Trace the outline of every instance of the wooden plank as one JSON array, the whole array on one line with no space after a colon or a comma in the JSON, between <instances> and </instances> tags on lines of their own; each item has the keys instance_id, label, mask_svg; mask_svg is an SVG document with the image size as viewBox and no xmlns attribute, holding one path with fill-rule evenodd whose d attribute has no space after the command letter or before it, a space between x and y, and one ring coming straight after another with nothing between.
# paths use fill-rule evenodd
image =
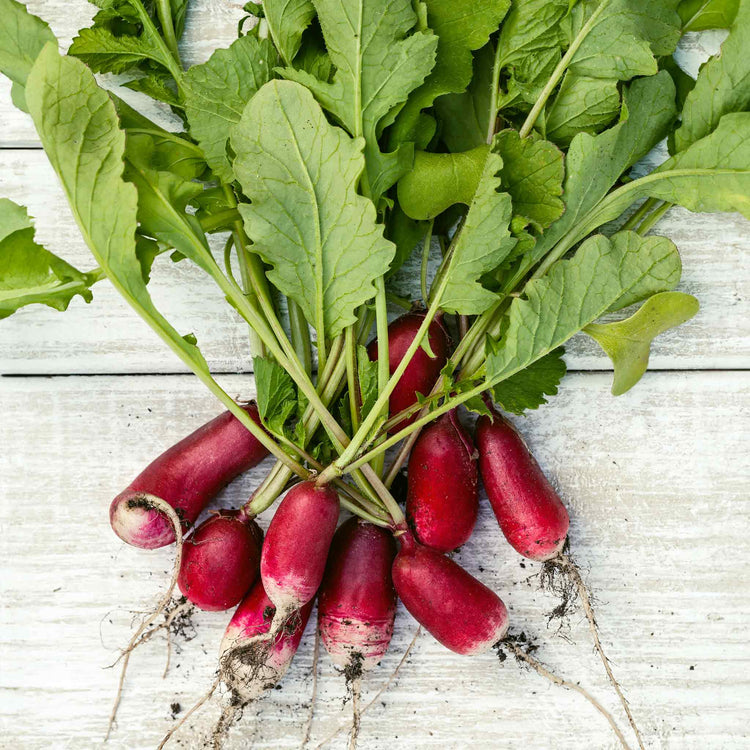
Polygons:
<instances>
[{"instance_id":1,"label":"wooden plank","mask_svg":"<svg viewBox=\"0 0 750 750\"><path fill-rule=\"evenodd\" d=\"M673 208L657 229L674 240L683 254L684 274L681 288L699 297L703 308L697 317L686 325L657 339L650 366L659 369L747 368L750 364L750 265L745 262L748 245L748 223L738 215L697 215ZM94 302L88 306L78 297L64 314L42 306L28 307L0 324L0 372L44 374L85 373L138 373L183 372L184 367L105 281L94 288ZM212 368L218 372L242 372L250 367L245 327L209 279L187 261L175 265L165 256L157 260L150 289L158 305L181 332L195 332ZM83 270L94 266L89 251L82 241L57 180L43 153L38 151L0 150L0 193L26 205L35 218L39 241ZM569 366L575 369L610 369L609 361L594 342L581 335L569 345ZM419 297L417 255L395 281L398 292ZM217 236L212 246L219 251L223 239Z\"/></svg>"},{"instance_id":2,"label":"wooden plank","mask_svg":"<svg viewBox=\"0 0 750 750\"><path fill-rule=\"evenodd\" d=\"M750 653L746 647L750 586L740 567L750 559L748 491L750 382L744 373L651 373L626 397L611 399L606 373L570 375L555 401L519 423L533 450L557 483L572 513L572 546L597 597L601 634L650 746L667 750L740 749L748 746L747 705L750 698ZM130 633L133 613L146 609L164 587L171 551L140 552L118 544L107 525L107 502L155 453L218 411L194 379L180 376L151 377L0 378L3 449L0 453L0 548L4 567L0 579L0 717L4 748L99 747L118 676L106 668ZM489 747L570 750L618 747L603 720L577 696L552 687L509 661L500 666L494 653L471 659L453 656L423 635L397 682L363 720L361 749ZM484 502L476 533L457 558L501 594L510 607L515 628L540 641L539 657L556 670L588 685L623 722L596 660L580 612L559 633L544 617L556 601L536 588L537 565L522 562L504 543ZM134 655L116 732L108 745L115 750L153 748L171 723L169 704L178 702L183 712L212 681L217 645L229 615L202 613L194 617L195 639L178 642L170 673L163 681L164 644L156 640ZM298 748L309 705L312 625L280 690L247 709L226 748ZM312 748L349 717L343 683L323 653ZM383 664L366 682L364 701L387 679L416 628L408 614L400 610L393 646ZM172 747L199 749L218 712L214 703ZM222 505L239 504L259 481L262 471L253 471L222 494ZM232 394L251 395L252 381L242 375L222 379ZM344 734L331 747L346 747Z\"/></svg>"}]
</instances>

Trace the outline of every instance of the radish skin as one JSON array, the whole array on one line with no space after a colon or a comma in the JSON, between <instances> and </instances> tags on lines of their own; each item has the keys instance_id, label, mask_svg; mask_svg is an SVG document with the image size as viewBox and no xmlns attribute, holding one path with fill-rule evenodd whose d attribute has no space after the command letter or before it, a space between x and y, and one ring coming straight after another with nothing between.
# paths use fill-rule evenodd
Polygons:
<instances>
[{"instance_id":1,"label":"radish skin","mask_svg":"<svg viewBox=\"0 0 750 750\"><path fill-rule=\"evenodd\" d=\"M407 520L415 536L420 543L442 552L452 551L468 541L476 523L479 504L476 450L470 438L458 420L454 409L423 430L411 451L408 468L408 487L406 507Z\"/></svg>"},{"instance_id":2,"label":"radish skin","mask_svg":"<svg viewBox=\"0 0 750 750\"><path fill-rule=\"evenodd\" d=\"M507 609L498 596L452 560L437 551L419 544L407 531L399 539L401 547L393 566L393 579L397 594L413 617L444 646L458 654L469 655L485 652L506 635L509 625Z\"/></svg>"},{"instance_id":3,"label":"radish skin","mask_svg":"<svg viewBox=\"0 0 750 750\"><path fill-rule=\"evenodd\" d=\"M392 637L396 610L396 594L393 585L391 570L396 551L395 541L389 531L353 517L340 526L334 537L318 601L318 623L321 639L335 665L342 669L354 667L363 672L374 668L386 653Z\"/></svg>"},{"instance_id":4,"label":"radish skin","mask_svg":"<svg viewBox=\"0 0 750 750\"><path fill-rule=\"evenodd\" d=\"M225 511L204 521L184 543L181 567L178 582L181 592L194 604L201 609L211 611L225 610L236 605L248 591L258 577L263 533L255 521L246 518L235 511Z\"/></svg>"},{"instance_id":5,"label":"radish skin","mask_svg":"<svg viewBox=\"0 0 750 750\"><path fill-rule=\"evenodd\" d=\"M235 612L225 632L220 649L220 659L222 678L230 689L244 702L252 701L277 684L288 669L297 650L312 609L312 601L302 607L293 620L272 640L268 639L275 613L274 605L264 590L262 582L258 580Z\"/></svg>"},{"instance_id":6,"label":"radish skin","mask_svg":"<svg viewBox=\"0 0 750 750\"><path fill-rule=\"evenodd\" d=\"M314 598L324 575L327 556L336 527L339 513L339 500L336 491L329 485L317 486L314 481L309 480L299 483L290 489L280 503L268 529L261 553L261 573L264 589L276 608L277 625L281 625L288 616Z\"/></svg>"},{"instance_id":7,"label":"radish skin","mask_svg":"<svg viewBox=\"0 0 750 750\"><path fill-rule=\"evenodd\" d=\"M185 531L191 526L208 503L231 480L256 465L268 455L268 451L228 410L207 423L160 455L122 492L114 499L110 507L110 521L113 529L119 538L131 545L147 549L159 548L174 542L174 531L170 522L152 503L154 497L159 498L173 507L180 518ZM257 406L251 404L244 407L253 420L260 424Z\"/></svg>"},{"instance_id":8,"label":"radish skin","mask_svg":"<svg viewBox=\"0 0 750 750\"><path fill-rule=\"evenodd\" d=\"M450 339L440 320L436 318L429 326L427 338L435 357L431 358L422 347L418 348L391 395L389 401L389 412L392 416L415 404L418 392L426 396L430 393L449 357ZM397 368L415 337L424 319L424 313L408 313L399 317L388 326L389 369L391 376ZM394 434L416 420L416 413L390 428L389 433ZM371 361L376 361L378 357L378 344L376 338L368 346L368 356Z\"/></svg>"},{"instance_id":9,"label":"radish skin","mask_svg":"<svg viewBox=\"0 0 750 750\"><path fill-rule=\"evenodd\" d=\"M503 534L514 549L527 558L538 561L546 561L556 556L563 548L569 529L569 516L557 493L513 426L495 411L492 418L485 415L478 420L476 434L481 475L489 499Z\"/></svg>"}]
</instances>

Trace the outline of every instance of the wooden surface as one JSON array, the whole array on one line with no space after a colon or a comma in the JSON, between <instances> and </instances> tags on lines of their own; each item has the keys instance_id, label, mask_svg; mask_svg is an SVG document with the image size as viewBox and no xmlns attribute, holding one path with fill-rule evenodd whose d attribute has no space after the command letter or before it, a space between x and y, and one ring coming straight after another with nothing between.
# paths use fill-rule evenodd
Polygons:
<instances>
[{"instance_id":1,"label":"wooden surface","mask_svg":"<svg viewBox=\"0 0 750 750\"><path fill-rule=\"evenodd\" d=\"M692 323L658 340L650 372L631 393L611 398L608 362L591 343L575 340L569 349L570 374L552 403L518 423L545 469L554 478L571 510L573 548L596 595L602 636L651 749L748 748L747 706L750 701L750 651L748 647L750 534L750 378L749 225L738 216L697 216L675 209L659 226L681 249L685 268L682 288L699 296L703 310ZM0 453L0 747L31 749L100 747L118 677L107 668L128 638L135 617L161 595L172 560L171 551L140 552L117 542L106 521L109 501L153 455L219 411L216 405L104 283L99 284L90 307L77 300L64 315L42 308L26 309L0 324L0 374ZM494 653L470 659L453 656L423 634L396 682L363 719L360 749L425 748L581 749L618 747L605 722L578 695L553 687L509 660L501 665ZM546 622L556 599L538 590L538 566L524 562L506 545L485 502L475 535L457 558L501 595L510 607L514 628L539 641L538 657L561 674L588 685L625 726L578 612L561 631ZM158 637L134 655L117 726L108 746L121 750L153 749L172 722L170 704L179 703L182 713L210 685L227 614L197 613L190 639L176 639L171 670L162 681L166 644ZM29 205L43 243L84 269L91 264L27 117L12 110L5 81L0 88L0 193ZM178 263L153 286L156 300L183 331L195 331L212 366L232 395L252 396L253 382L249 370L243 327L194 270ZM312 624L280 689L247 710L226 747L298 748L311 701ZM215 44L230 41L242 3L202 0L190 21L186 49L189 62L206 58ZM322 653L311 748L351 717L342 680ZM92 12L82 0L33 0L28 7L46 17L65 45ZM416 630L412 617L400 609L392 650L364 686L364 702L384 684ZM198 750L218 713L214 702L177 737L173 746ZM680 63L692 73L721 35L692 36L681 45ZM239 504L260 480L267 463L227 488L217 505ZM329 746L346 747L344 733Z\"/></svg>"}]
</instances>

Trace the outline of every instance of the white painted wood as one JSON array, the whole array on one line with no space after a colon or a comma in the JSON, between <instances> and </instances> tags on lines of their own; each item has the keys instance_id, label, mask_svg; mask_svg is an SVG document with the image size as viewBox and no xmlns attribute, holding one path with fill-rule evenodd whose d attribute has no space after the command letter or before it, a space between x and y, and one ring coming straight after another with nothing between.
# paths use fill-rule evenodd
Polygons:
<instances>
[{"instance_id":1,"label":"white painted wood","mask_svg":"<svg viewBox=\"0 0 750 750\"><path fill-rule=\"evenodd\" d=\"M747 647L747 623L750 616L750 507L747 502L750 469L750 381L745 373L651 373L625 398L610 398L606 373L570 375L555 401L519 423L542 465L553 476L571 510L573 547L597 596L601 634L651 748L663 750L739 750L748 746L747 706L750 701L750 652ZM0 378L0 412L3 416L0 458L0 623L0 746L28 750L99 747L118 675L104 668L127 639L133 613L148 607L163 589L172 558L169 551L144 552L125 547L112 535L107 522L108 500L159 450L218 411L194 379L182 376L152 377ZM552 687L508 661L501 667L493 654L475 658L455 657L424 635L398 681L363 721L361 749L489 747L570 750L617 747L601 717L577 696ZM536 589L537 565L525 564L505 544L485 503L476 533L459 555L460 562L503 595L511 610L514 627L540 639L539 657L558 671L589 686L621 720L578 614L561 633L547 627L544 615L556 602ZM117 727L109 746L115 750L153 748L171 723L169 704L190 705L211 682L218 643L229 615L202 613L195 617L196 639L179 645L167 680L160 680L166 649L156 640L134 656ZM227 748L298 748L309 703L312 625L282 688L246 711ZM313 737L315 744L349 716L349 706L342 708L343 684L323 654ZM383 665L365 683L365 701L386 679L416 629L410 617L400 610L393 646ZM172 747L198 750L217 713L216 705L206 709ZM262 472L253 471L223 493L221 504L236 504L248 495ZM251 395L251 379L237 375L222 380L231 393ZM331 747L345 748L343 736Z\"/></svg>"},{"instance_id":2,"label":"white painted wood","mask_svg":"<svg viewBox=\"0 0 750 750\"><path fill-rule=\"evenodd\" d=\"M740 215L696 215L676 207L659 224L658 231L674 239L683 256L684 272L681 288L698 296L703 308L697 317L686 325L657 339L651 365L659 369L700 368L741 368L750 366L750 265L746 260L749 240L748 223ZM0 372L47 374L70 373L148 373L185 371L183 366L105 281L94 288L94 301L89 306L78 297L65 314L40 306L27 307L0 324ZM245 327L208 278L188 261L175 265L166 256L157 260L150 289L158 306L181 332L195 332L210 365L217 372L246 371L250 365ZM54 172L41 151L0 150L0 193L28 207L36 222L38 241L81 269L91 268L94 264L76 226ZM610 369L609 361L593 342L582 336L570 344L568 362L573 369ZM400 276L407 281L401 292L418 296L417 256ZM219 251L223 238L216 237L214 247Z\"/></svg>"}]
</instances>

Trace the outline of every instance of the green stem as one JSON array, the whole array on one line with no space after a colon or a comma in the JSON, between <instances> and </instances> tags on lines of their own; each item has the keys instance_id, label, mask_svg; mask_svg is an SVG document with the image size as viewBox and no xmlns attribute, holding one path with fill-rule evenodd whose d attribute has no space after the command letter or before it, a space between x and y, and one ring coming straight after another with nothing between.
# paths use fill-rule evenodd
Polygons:
<instances>
[{"instance_id":1,"label":"green stem","mask_svg":"<svg viewBox=\"0 0 750 750\"><path fill-rule=\"evenodd\" d=\"M287 298L292 345L298 357L307 376L311 378L312 372L312 353L309 328L303 313L300 307L293 299Z\"/></svg>"},{"instance_id":2,"label":"green stem","mask_svg":"<svg viewBox=\"0 0 750 750\"><path fill-rule=\"evenodd\" d=\"M433 231L434 219L428 222L428 224L423 243L423 248L421 264L421 272L420 276L422 300L426 309L429 305L429 296L427 284L428 263Z\"/></svg>"},{"instance_id":3,"label":"green stem","mask_svg":"<svg viewBox=\"0 0 750 750\"><path fill-rule=\"evenodd\" d=\"M601 0L599 5L574 39L567 51L553 71L550 78L538 98L519 131L520 137L525 138L530 134L537 119L546 105L547 101L558 84L570 63L588 34L594 26L596 21L611 0Z\"/></svg>"},{"instance_id":4,"label":"green stem","mask_svg":"<svg viewBox=\"0 0 750 750\"><path fill-rule=\"evenodd\" d=\"M380 276L376 281L375 313L376 317L376 333L378 344L378 396L382 395L387 387L390 376L390 361L387 308L387 301L384 276ZM373 465L373 469L379 476L383 473L384 457L380 457ZM382 408L380 413L387 412L387 405Z\"/></svg>"},{"instance_id":5,"label":"green stem","mask_svg":"<svg viewBox=\"0 0 750 750\"><path fill-rule=\"evenodd\" d=\"M349 406L353 432L356 432L360 424L360 405L358 395L356 367L356 347L354 339L354 326L349 326L346 330L345 352L347 379Z\"/></svg>"},{"instance_id":6,"label":"green stem","mask_svg":"<svg viewBox=\"0 0 750 750\"><path fill-rule=\"evenodd\" d=\"M657 199L649 198L641 205L623 225L619 231L627 231L634 230L639 223L659 202Z\"/></svg>"},{"instance_id":7,"label":"green stem","mask_svg":"<svg viewBox=\"0 0 750 750\"><path fill-rule=\"evenodd\" d=\"M129 0L139 17L144 29L164 58L170 73L179 87L182 85L183 70L162 36L157 29L145 8L141 0Z\"/></svg>"},{"instance_id":8,"label":"green stem","mask_svg":"<svg viewBox=\"0 0 750 750\"><path fill-rule=\"evenodd\" d=\"M636 231L639 235L643 236L670 210L674 205L668 202L664 202L653 211L638 227Z\"/></svg>"},{"instance_id":9,"label":"green stem","mask_svg":"<svg viewBox=\"0 0 750 750\"><path fill-rule=\"evenodd\" d=\"M158 17L162 27L162 31L167 45L178 66L182 69L182 65L176 36L173 21L170 2L169 0L157 0L156 7Z\"/></svg>"},{"instance_id":10,"label":"green stem","mask_svg":"<svg viewBox=\"0 0 750 750\"><path fill-rule=\"evenodd\" d=\"M495 52L491 85L491 96L489 110L489 118L486 142L491 144L495 134L496 125L498 110L499 84L500 76L502 65L502 50L498 40Z\"/></svg>"},{"instance_id":11,"label":"green stem","mask_svg":"<svg viewBox=\"0 0 750 750\"><path fill-rule=\"evenodd\" d=\"M227 209L206 217L200 220L201 229L206 232L211 232L223 228L228 228L236 223L240 220L240 216L236 209Z\"/></svg>"}]
</instances>

